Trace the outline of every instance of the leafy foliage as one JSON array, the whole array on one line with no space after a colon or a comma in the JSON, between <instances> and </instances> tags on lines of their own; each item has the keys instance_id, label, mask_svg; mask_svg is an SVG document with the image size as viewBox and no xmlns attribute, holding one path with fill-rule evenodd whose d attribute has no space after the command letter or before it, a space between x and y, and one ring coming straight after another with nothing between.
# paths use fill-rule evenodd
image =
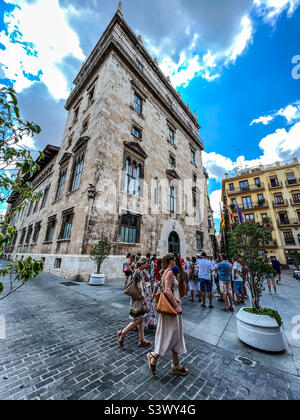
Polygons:
<instances>
[{"instance_id":1,"label":"leafy foliage","mask_svg":"<svg viewBox=\"0 0 300 420\"><path fill-rule=\"evenodd\" d=\"M97 274L101 273L100 272L101 266L105 259L109 256L111 249L111 243L106 239L104 239L99 241L97 245L93 248L92 249L90 253L90 258L95 261L96 261L97 265Z\"/></svg>"},{"instance_id":2,"label":"leafy foliage","mask_svg":"<svg viewBox=\"0 0 300 420\"><path fill-rule=\"evenodd\" d=\"M283 323L281 317L277 311L269 308L261 308L258 310L254 310L250 308L245 308L244 311L251 313L253 313L259 315L267 315L275 319L280 327Z\"/></svg>"},{"instance_id":3,"label":"leafy foliage","mask_svg":"<svg viewBox=\"0 0 300 420\"><path fill-rule=\"evenodd\" d=\"M16 234L16 230L15 226L10 225L10 221L15 214L20 212L30 201L37 201L41 195L33 192L34 186L28 181L39 168L38 164L31 154L31 151L26 148L24 140L40 133L41 129L38 125L21 119L16 92L12 88L4 87L0 89L0 206L6 204L9 197L13 194L16 199L14 207L10 209L0 223L0 253L2 253L5 247L11 245L12 241ZM41 269L40 262L30 259L8 266L10 271L8 269L0 270L0 275L5 275L16 276L16 280L24 283L33 278L39 273ZM3 292L3 286L0 282L0 296ZM43 158L43 153L39 152L39 159Z\"/></svg>"},{"instance_id":4,"label":"leafy foliage","mask_svg":"<svg viewBox=\"0 0 300 420\"><path fill-rule=\"evenodd\" d=\"M31 257L27 257L26 259L18 261L14 264L7 265L5 268L0 270L0 276L2 277L9 276L9 282L8 287L4 290L7 290L4 296L0 296L0 300L2 300L17 290L21 287L27 282L34 279L37 275L43 272L43 262L35 260ZM0 294L3 292L4 288L3 284L0 282Z\"/></svg>"},{"instance_id":5,"label":"leafy foliage","mask_svg":"<svg viewBox=\"0 0 300 420\"><path fill-rule=\"evenodd\" d=\"M250 289L252 297L252 302L253 310L260 310L260 301L264 287L264 283L267 276L274 273L274 270L266 260L265 253L265 249L269 242L269 232L261 227L260 224L251 222L245 222L238 225L229 235L229 251L232 257L238 259L242 259L245 269L245 279Z\"/></svg>"}]
</instances>

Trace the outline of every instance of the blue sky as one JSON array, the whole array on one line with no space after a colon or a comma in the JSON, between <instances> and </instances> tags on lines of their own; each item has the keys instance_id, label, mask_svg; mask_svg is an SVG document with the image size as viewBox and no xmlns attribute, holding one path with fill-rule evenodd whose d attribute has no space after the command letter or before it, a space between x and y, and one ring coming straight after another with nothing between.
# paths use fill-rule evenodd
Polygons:
<instances>
[{"instance_id":1,"label":"blue sky","mask_svg":"<svg viewBox=\"0 0 300 420\"><path fill-rule=\"evenodd\" d=\"M292 73L293 69L300 60L300 0L199 0L123 0L123 16L136 33L142 35L144 44L152 55L156 56L163 71L170 76L173 86L181 92L184 101L196 110L205 144L204 163L210 175L209 189L217 227L219 223L218 209L220 198L221 180L225 172L236 168L288 159L294 156L300 157L300 78L295 77L300 71ZM60 145L66 116L63 106L74 77L111 19L118 6L118 0L0 0L0 82L12 86L19 92L20 103L23 116L39 123L43 131L35 145L40 150L48 143Z\"/></svg>"}]
</instances>

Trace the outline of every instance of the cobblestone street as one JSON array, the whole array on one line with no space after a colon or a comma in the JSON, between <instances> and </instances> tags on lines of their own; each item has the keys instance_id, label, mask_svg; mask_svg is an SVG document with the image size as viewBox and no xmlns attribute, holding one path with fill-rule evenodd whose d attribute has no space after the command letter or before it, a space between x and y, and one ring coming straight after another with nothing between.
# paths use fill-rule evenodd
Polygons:
<instances>
[{"instance_id":1,"label":"cobblestone street","mask_svg":"<svg viewBox=\"0 0 300 420\"><path fill-rule=\"evenodd\" d=\"M255 359L258 363L253 367L236 359L240 351L227 350L197 337L195 328L189 332L188 323L204 317L199 304L192 304L186 297L184 304L185 335L188 353L181 359L184 365L190 369L190 374L183 378L171 376L170 367L170 360L166 357L159 359L157 377L153 378L148 370L146 362L146 353L150 350L137 347L137 334L132 332L127 335L123 349L118 346L116 331L128 323L128 299L122 292L121 281L108 282L103 288L93 288L84 283L69 287L65 284L66 280L45 273L0 303L0 315L6 318L6 339L0 341L0 399L109 399L113 400L126 399L158 400L247 399L300 399L300 377L296 368L294 375L278 363L278 370L270 363L259 362L259 357ZM146 330L146 338L154 342L154 333ZM262 357L276 360L276 356L254 352ZM217 329L217 314L222 311L216 306L215 313Z\"/></svg>"}]
</instances>

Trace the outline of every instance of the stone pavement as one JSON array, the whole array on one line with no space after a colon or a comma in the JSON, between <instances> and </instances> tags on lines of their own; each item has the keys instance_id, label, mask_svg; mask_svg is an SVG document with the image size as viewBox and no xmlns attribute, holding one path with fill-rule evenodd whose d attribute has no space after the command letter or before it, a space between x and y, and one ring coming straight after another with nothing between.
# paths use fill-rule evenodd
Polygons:
<instances>
[{"instance_id":1,"label":"stone pavement","mask_svg":"<svg viewBox=\"0 0 300 420\"><path fill-rule=\"evenodd\" d=\"M6 318L6 340L0 340L0 399L106 399L117 400L121 399L160 400L245 399L300 399L300 377L277 364L279 368L258 359L254 353L257 364L253 367L244 360L238 360L239 346L247 347L236 341L236 350L222 348L222 338L215 346L198 338L195 325L199 322L213 335L218 327L211 324L219 323L218 312L225 318L230 314L221 313L219 306L212 311L202 310L198 304L184 300L184 312L185 334L188 353L180 359L190 370L190 374L183 378L171 376L168 356L159 360L157 377L153 378L146 365L146 353L150 350L137 347L137 334L132 332L127 335L123 349L118 346L116 331L128 323L128 299L122 292L121 281L108 282L104 287L96 288L84 284L68 287L64 279L45 273L0 303L0 315ZM220 337L224 337L224 332L233 330L234 315L230 317ZM273 300L277 306L277 299L285 299L290 296L283 284L280 298ZM294 306L285 301L286 309L285 315L288 320ZM153 341L155 333L146 331L146 337ZM270 359L278 356L261 354Z\"/></svg>"}]
</instances>

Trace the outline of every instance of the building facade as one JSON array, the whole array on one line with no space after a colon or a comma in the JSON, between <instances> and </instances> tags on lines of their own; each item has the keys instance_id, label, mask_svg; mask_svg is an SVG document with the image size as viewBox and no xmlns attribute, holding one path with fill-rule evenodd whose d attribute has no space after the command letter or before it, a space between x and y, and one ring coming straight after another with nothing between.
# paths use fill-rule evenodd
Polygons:
<instances>
[{"instance_id":1,"label":"building facade","mask_svg":"<svg viewBox=\"0 0 300 420\"><path fill-rule=\"evenodd\" d=\"M129 252L133 254L151 252L161 256L169 251L179 253L184 256L205 250L209 255L213 253L212 243L213 225L209 228L209 220L212 216L207 191L207 177L202 161L203 144L200 138L197 117L183 101L159 68L156 60L151 57L144 47L141 37L136 36L125 21L120 7L74 81L75 86L66 102L68 114L62 142L60 148L50 145L44 150L45 156L39 163L40 169L30 181L35 185L35 191L43 194L39 202L29 204L10 222L17 226L18 234L11 246L6 249L6 258L15 259L30 255L43 260L47 271L76 280L86 280L95 267L88 257L91 249L101 238L108 238L112 244L112 254L103 265L102 271L111 278L120 278L125 254ZM20 203L20 198L12 193L9 205L13 208Z\"/></svg>"},{"instance_id":2,"label":"building facade","mask_svg":"<svg viewBox=\"0 0 300 420\"><path fill-rule=\"evenodd\" d=\"M231 177L225 173L225 178L222 183L222 201L231 208L236 222L238 222L237 205L241 208L245 220L261 223L263 227L270 229L269 244L267 251L269 256L276 256L279 261L285 265L293 265L293 260L292 255L295 251L300 252L300 165L297 159L295 158L288 162L277 162L272 164L249 169L244 169L237 172L236 176Z\"/></svg>"}]
</instances>

